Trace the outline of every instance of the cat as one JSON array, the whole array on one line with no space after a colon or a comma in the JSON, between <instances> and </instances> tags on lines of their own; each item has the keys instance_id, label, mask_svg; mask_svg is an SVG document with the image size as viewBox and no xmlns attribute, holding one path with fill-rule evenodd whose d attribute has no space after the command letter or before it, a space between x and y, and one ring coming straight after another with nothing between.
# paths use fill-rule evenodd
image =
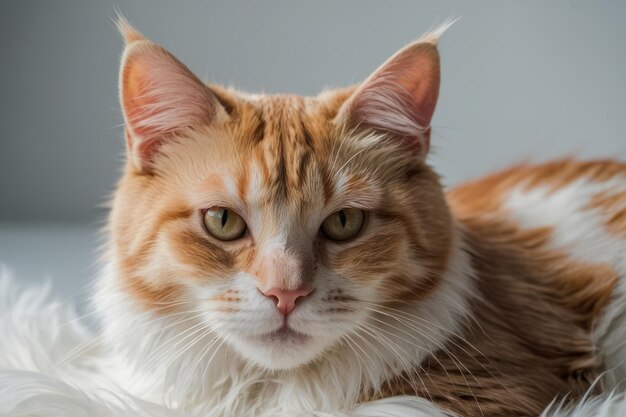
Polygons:
<instances>
[{"instance_id":1,"label":"cat","mask_svg":"<svg viewBox=\"0 0 626 417\"><path fill-rule=\"evenodd\" d=\"M97 368L134 397L198 416L537 416L580 401L579 414L612 402L593 402L593 395L607 393L626 376L626 297L626 164L615 160L585 162L567 159L537 165L521 164L445 192L427 159L440 81L440 61L437 42L445 26L398 51L361 84L312 96L249 94L203 82L165 49L145 37L123 20L118 23L126 44L121 63L120 94L128 159L112 202L104 269L94 299L108 360Z\"/></svg>"}]
</instances>

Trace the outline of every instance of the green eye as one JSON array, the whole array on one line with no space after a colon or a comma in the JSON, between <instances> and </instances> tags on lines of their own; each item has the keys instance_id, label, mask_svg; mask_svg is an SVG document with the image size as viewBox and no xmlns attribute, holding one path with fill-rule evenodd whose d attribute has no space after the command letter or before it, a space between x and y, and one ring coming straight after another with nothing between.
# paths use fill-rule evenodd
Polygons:
<instances>
[{"instance_id":1,"label":"green eye","mask_svg":"<svg viewBox=\"0 0 626 417\"><path fill-rule=\"evenodd\" d=\"M347 208L334 213L325 219L321 226L321 232L328 238L335 241L346 241L356 236L361 230L365 221L365 213L363 210L352 208Z\"/></svg>"},{"instance_id":2,"label":"green eye","mask_svg":"<svg viewBox=\"0 0 626 417\"><path fill-rule=\"evenodd\" d=\"M231 241L241 238L247 230L247 225L240 215L229 209L221 207L215 207L207 210L204 214L203 221L205 228L210 235L222 241Z\"/></svg>"}]
</instances>

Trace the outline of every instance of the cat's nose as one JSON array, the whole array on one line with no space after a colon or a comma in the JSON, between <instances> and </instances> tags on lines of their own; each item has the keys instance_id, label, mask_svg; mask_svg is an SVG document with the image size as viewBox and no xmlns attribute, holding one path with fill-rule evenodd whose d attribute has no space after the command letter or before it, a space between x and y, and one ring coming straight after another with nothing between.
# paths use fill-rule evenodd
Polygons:
<instances>
[{"instance_id":1,"label":"cat's nose","mask_svg":"<svg viewBox=\"0 0 626 417\"><path fill-rule=\"evenodd\" d=\"M278 310L285 316L291 313L295 308L298 301L307 296L312 292L312 288L308 287L301 287L294 290L287 290L279 288L272 288L266 291L260 290L263 295L273 300Z\"/></svg>"}]
</instances>

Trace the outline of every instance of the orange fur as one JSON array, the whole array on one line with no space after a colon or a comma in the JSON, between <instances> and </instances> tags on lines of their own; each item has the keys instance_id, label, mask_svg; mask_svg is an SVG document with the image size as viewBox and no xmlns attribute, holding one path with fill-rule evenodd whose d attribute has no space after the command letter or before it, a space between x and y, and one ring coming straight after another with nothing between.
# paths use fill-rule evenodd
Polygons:
<instances>
[{"instance_id":1,"label":"orange fur","mask_svg":"<svg viewBox=\"0 0 626 417\"><path fill-rule=\"evenodd\" d=\"M617 192L603 192L595 195L589 205L589 209L600 209L604 214L606 227L610 232L622 237L626 237L626 191L621 191Z\"/></svg>"},{"instance_id":2,"label":"orange fur","mask_svg":"<svg viewBox=\"0 0 626 417\"><path fill-rule=\"evenodd\" d=\"M276 287L291 290L313 284L322 268L357 287L377 289L379 306L389 309L435 297L450 266L456 228L460 230L469 252L478 289L461 332L431 354L419 369L411 369L389 379L382 390L363 390L363 400L407 393L420 395L465 416L536 416L557 394L583 395L603 366L589 335L613 295L619 278L612 265L577 261L566 251L551 247L555 232L552 226L525 228L511 217L505 203L508 194L514 187L527 191L542 187L553 193L580 180L602 182L626 177L626 164L613 161L580 162L565 160L538 165L523 164L466 184L444 194L436 173L420 157L428 147L429 125L439 86L439 57L434 43L418 44L406 48L361 86L310 97L289 95L251 96L217 86L196 85L196 79L166 52L150 42L144 53L157 51L206 109L187 108L179 123L156 131L136 120L162 111L164 121L171 108L144 102L151 60L134 62L143 56L125 58L122 74L122 102L127 113L130 157L116 193L111 214L112 251L123 288L143 309L167 316L172 310L154 307L186 299L193 286L208 283L226 285L233 277L250 276L257 288ZM349 206L369 212L362 234L344 243L331 242L320 234L319 226L325 217ZM228 207L248 222L248 232L238 241L224 242L213 238L202 226L202 211L214 207ZM626 236L626 191L597 193L585 209L602 211L607 230L618 236ZM402 117L406 125L398 133L387 122L399 119L379 117L385 102L399 100L417 100ZM221 290L208 299L219 304L217 311L224 314L245 309L245 297L235 289ZM355 296L337 287L323 297L332 312L350 312L343 303L355 302ZM371 97L390 77L407 90L371 103ZM123 24L124 35L130 45L149 41ZM161 95L147 95L149 100L161 100Z\"/></svg>"}]
</instances>

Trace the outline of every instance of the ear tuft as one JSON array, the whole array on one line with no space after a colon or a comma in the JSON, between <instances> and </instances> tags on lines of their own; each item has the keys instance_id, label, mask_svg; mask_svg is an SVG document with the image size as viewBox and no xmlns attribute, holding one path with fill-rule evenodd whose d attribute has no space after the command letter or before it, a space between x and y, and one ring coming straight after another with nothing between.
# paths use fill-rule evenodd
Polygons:
<instances>
[{"instance_id":1,"label":"ear tuft","mask_svg":"<svg viewBox=\"0 0 626 417\"><path fill-rule=\"evenodd\" d=\"M429 43L435 45L437 45L439 41L446 31L461 18L447 18L443 23L439 25L434 29L429 31L421 36L415 43Z\"/></svg>"},{"instance_id":2,"label":"ear tuft","mask_svg":"<svg viewBox=\"0 0 626 417\"><path fill-rule=\"evenodd\" d=\"M116 26L118 30L123 37L126 45L128 45L136 41L147 40L143 35L132 26L124 16L119 13L118 12L116 20Z\"/></svg>"}]
</instances>

